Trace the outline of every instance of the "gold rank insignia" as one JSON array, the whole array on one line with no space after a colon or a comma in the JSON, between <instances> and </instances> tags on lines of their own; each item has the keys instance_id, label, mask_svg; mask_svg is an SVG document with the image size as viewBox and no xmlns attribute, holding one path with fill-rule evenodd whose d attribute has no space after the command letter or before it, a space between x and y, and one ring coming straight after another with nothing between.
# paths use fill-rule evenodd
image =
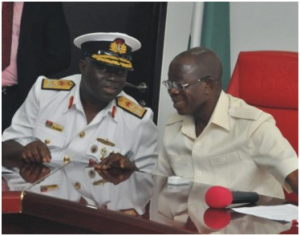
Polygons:
<instances>
[{"instance_id":1,"label":"gold rank insignia","mask_svg":"<svg viewBox=\"0 0 300 236\"><path fill-rule=\"evenodd\" d=\"M117 97L116 100L117 106L120 107L126 111L141 119L142 119L145 114L148 111L145 108L139 105L134 102L133 102L127 98L123 96L119 96L121 97Z\"/></svg>"},{"instance_id":2,"label":"gold rank insignia","mask_svg":"<svg viewBox=\"0 0 300 236\"><path fill-rule=\"evenodd\" d=\"M115 144L111 142L107 139L97 138L97 141L102 143L106 145L114 147L115 145Z\"/></svg>"},{"instance_id":3,"label":"gold rank insignia","mask_svg":"<svg viewBox=\"0 0 300 236\"><path fill-rule=\"evenodd\" d=\"M44 78L42 84L42 89L45 90L58 90L69 91L74 87L75 83L73 81L69 80L51 79Z\"/></svg>"}]
</instances>

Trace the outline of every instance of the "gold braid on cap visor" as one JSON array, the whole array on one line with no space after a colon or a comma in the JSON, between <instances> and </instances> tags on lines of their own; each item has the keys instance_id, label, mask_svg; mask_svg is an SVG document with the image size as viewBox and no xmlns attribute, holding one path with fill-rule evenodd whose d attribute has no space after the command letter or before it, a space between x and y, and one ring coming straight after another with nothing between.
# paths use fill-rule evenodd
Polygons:
<instances>
[{"instance_id":1,"label":"gold braid on cap visor","mask_svg":"<svg viewBox=\"0 0 300 236\"><path fill-rule=\"evenodd\" d=\"M114 56L110 55L105 55L93 54L90 56L98 61L104 62L110 64L118 66L121 66L127 69L133 69L132 64L130 61L123 58L118 58Z\"/></svg>"}]
</instances>

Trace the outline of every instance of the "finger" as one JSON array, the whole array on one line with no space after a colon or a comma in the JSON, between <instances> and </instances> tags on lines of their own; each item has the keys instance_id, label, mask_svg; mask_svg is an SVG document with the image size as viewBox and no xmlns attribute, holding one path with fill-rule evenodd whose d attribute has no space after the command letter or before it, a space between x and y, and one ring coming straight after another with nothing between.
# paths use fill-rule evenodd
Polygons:
<instances>
[{"instance_id":1,"label":"finger","mask_svg":"<svg viewBox=\"0 0 300 236\"><path fill-rule=\"evenodd\" d=\"M102 160L101 161L97 166L98 166L98 169L105 170L107 170L111 168L111 163L112 165L113 161L111 161L111 157L109 156L107 157Z\"/></svg>"},{"instance_id":2,"label":"finger","mask_svg":"<svg viewBox=\"0 0 300 236\"><path fill-rule=\"evenodd\" d=\"M91 167L97 165L97 162L93 159L90 158L89 161L89 166Z\"/></svg>"},{"instance_id":3,"label":"finger","mask_svg":"<svg viewBox=\"0 0 300 236\"><path fill-rule=\"evenodd\" d=\"M119 153L112 153L106 158L107 160L107 165L119 168L120 166L120 160L124 158L124 156L123 156Z\"/></svg>"},{"instance_id":4,"label":"finger","mask_svg":"<svg viewBox=\"0 0 300 236\"><path fill-rule=\"evenodd\" d=\"M29 159L28 161L25 153L24 151L21 155L21 160L27 163L29 163Z\"/></svg>"},{"instance_id":5,"label":"finger","mask_svg":"<svg viewBox=\"0 0 300 236\"><path fill-rule=\"evenodd\" d=\"M49 163L51 160L51 155L49 150L47 146L43 143L40 145L39 144L37 148L39 153L39 157L45 164L45 162Z\"/></svg>"},{"instance_id":6,"label":"finger","mask_svg":"<svg viewBox=\"0 0 300 236\"><path fill-rule=\"evenodd\" d=\"M120 168L123 169L125 168L125 164L127 160L125 159L127 158L123 158L119 160Z\"/></svg>"},{"instance_id":7,"label":"finger","mask_svg":"<svg viewBox=\"0 0 300 236\"><path fill-rule=\"evenodd\" d=\"M50 169L44 166L41 166L39 169L39 173L35 176L37 176L36 180L38 180L42 178L48 174L50 173Z\"/></svg>"},{"instance_id":8,"label":"finger","mask_svg":"<svg viewBox=\"0 0 300 236\"><path fill-rule=\"evenodd\" d=\"M43 160L41 155L40 154L40 153L37 147L31 150L31 156L33 160L33 162L38 163L42 163Z\"/></svg>"},{"instance_id":9,"label":"finger","mask_svg":"<svg viewBox=\"0 0 300 236\"><path fill-rule=\"evenodd\" d=\"M31 149L26 149L28 148L24 149L23 153L22 154L22 160L28 163L30 162L34 162L34 159L32 154L30 150Z\"/></svg>"},{"instance_id":10,"label":"finger","mask_svg":"<svg viewBox=\"0 0 300 236\"><path fill-rule=\"evenodd\" d=\"M108 171L102 170L104 171L100 171L99 174L102 178L109 181L110 183L110 177L108 173Z\"/></svg>"}]
</instances>

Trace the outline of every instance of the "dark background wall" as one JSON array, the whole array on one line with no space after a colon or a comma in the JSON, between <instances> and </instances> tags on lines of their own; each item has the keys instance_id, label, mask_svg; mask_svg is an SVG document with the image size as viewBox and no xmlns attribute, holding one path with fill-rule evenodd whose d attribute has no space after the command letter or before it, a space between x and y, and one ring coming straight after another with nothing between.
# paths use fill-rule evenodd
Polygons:
<instances>
[{"instance_id":1,"label":"dark background wall","mask_svg":"<svg viewBox=\"0 0 300 236\"><path fill-rule=\"evenodd\" d=\"M155 114L154 121L157 122L158 102L163 45L163 41L167 3L165 2L64 2L63 4L67 22L69 26L71 36L72 52L71 67L55 76L60 77L64 77L73 74L80 73L78 63L81 56L80 50L73 45L73 39L83 34L95 32L118 32L125 33L138 39L142 43L142 48L132 54L133 58L134 72L129 72L127 81L133 84L137 85L144 81L148 87L145 93L140 93L138 90L126 87L124 90L140 102L144 101L147 107L151 107Z\"/></svg>"}]
</instances>

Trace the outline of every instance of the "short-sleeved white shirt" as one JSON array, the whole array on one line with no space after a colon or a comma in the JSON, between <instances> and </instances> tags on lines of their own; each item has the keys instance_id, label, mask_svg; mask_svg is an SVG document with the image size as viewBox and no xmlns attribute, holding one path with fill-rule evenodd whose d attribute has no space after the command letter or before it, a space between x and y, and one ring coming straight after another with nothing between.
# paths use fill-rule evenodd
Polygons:
<instances>
[{"instance_id":1,"label":"short-sleeved white shirt","mask_svg":"<svg viewBox=\"0 0 300 236\"><path fill-rule=\"evenodd\" d=\"M62 79L74 81L75 85L70 91L46 90L42 90L42 80L46 77L40 76L31 90L26 100L13 117L12 124L3 134L3 141L12 139L24 145L25 145L37 139L43 141L47 140L47 145L51 152L52 160L62 160L67 154L71 160L87 162L91 158L99 161L102 156L106 157L111 152L118 152L134 161L136 165L140 170L148 172L152 170L158 154L157 147L157 128L152 120L153 114L152 110L148 108L145 114L142 118L138 117L116 105L116 100L111 101L103 110L102 109L88 125L80 98L79 89L80 85L81 75L74 75ZM124 92L122 92L117 96L122 96L137 104L135 100ZM46 123L52 122L57 126L64 129L61 131L51 128ZM109 144L105 144L102 140L107 140ZM70 101L73 96L73 102Z\"/></svg>"},{"instance_id":2,"label":"short-sleeved white shirt","mask_svg":"<svg viewBox=\"0 0 300 236\"><path fill-rule=\"evenodd\" d=\"M163 147L158 158L154 173L164 175L176 175L190 179L194 181L214 185L220 185L234 190L243 191L254 191L264 195L284 198L282 186L289 192L292 191L290 187L285 181L286 176L298 168L298 160L297 155L289 143L283 136L275 124L275 121L272 116L252 106L247 105L244 101L227 94L222 91L219 100L208 124L200 135L196 138L194 119L190 116L183 116L176 114L169 115L165 130Z\"/></svg>"}]
</instances>

